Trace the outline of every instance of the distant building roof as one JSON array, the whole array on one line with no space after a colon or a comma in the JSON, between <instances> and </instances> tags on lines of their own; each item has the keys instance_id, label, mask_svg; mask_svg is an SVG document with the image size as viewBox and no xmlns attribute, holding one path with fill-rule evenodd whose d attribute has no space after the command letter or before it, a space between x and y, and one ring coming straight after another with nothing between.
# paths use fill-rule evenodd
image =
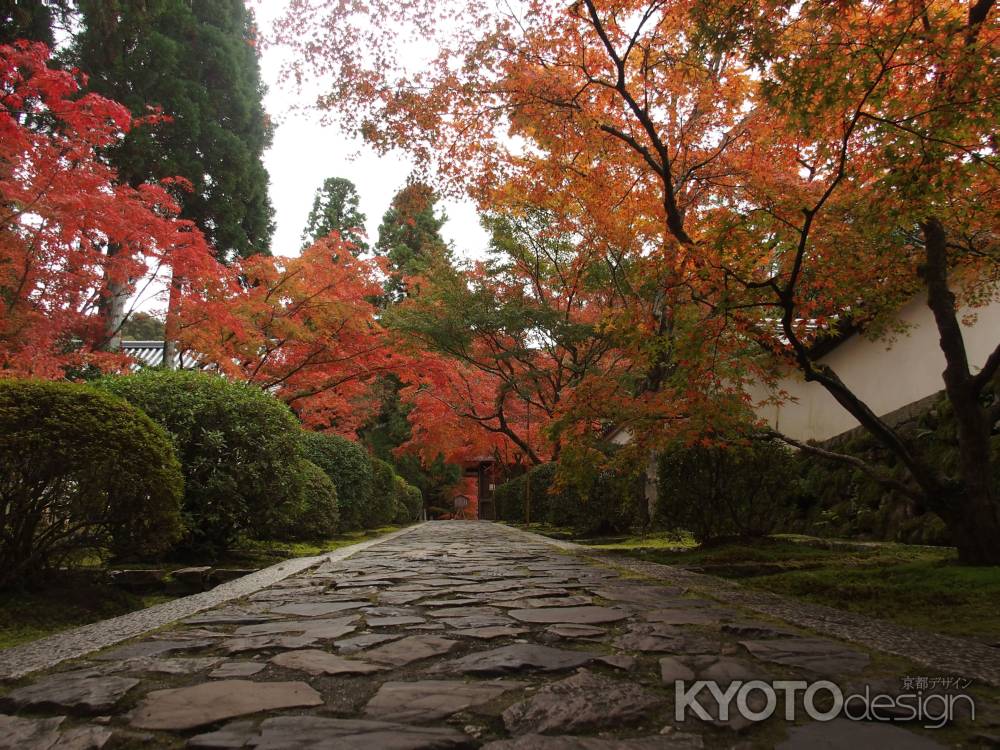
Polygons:
<instances>
[{"instance_id":1,"label":"distant building roof","mask_svg":"<svg viewBox=\"0 0 1000 750\"><path fill-rule=\"evenodd\" d=\"M158 367L163 365L164 341L134 341L122 340L121 345L121 351L136 361L136 366ZM176 365L177 369L200 369L204 366L199 362L199 358L195 353L184 352L179 355Z\"/></svg>"}]
</instances>

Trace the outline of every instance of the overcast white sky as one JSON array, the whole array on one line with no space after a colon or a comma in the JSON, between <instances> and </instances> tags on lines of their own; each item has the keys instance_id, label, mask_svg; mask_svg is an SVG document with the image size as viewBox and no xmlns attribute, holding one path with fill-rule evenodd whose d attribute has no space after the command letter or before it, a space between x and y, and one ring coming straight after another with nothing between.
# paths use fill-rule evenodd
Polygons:
<instances>
[{"instance_id":1,"label":"overcast white sky","mask_svg":"<svg viewBox=\"0 0 1000 750\"><path fill-rule=\"evenodd\" d=\"M300 246L300 237L316 191L327 177L346 177L358 187L361 210L366 214L369 239L373 243L377 237L377 228L394 194L404 185L413 164L401 153L382 158L360 140L334 126L322 125L316 115L290 109L295 105L303 104L303 97L280 86L281 49L265 48L261 61L263 79L269 90L264 106L277 123L272 147L265 155L265 165L270 175L270 195L275 211L276 229L272 249L275 254L296 254ZM452 242L458 255L466 257L483 257L487 240L471 202L449 201L441 202L449 218L442 231L446 239ZM265 31L286 5L286 0L267 0L253 3L259 26Z\"/></svg>"}]
</instances>

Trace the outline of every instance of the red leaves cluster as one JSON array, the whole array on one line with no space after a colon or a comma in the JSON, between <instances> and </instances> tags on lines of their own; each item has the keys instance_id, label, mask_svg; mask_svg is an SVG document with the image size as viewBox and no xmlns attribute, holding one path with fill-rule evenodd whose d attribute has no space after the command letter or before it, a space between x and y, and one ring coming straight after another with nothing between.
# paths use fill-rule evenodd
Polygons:
<instances>
[{"instance_id":1,"label":"red leaves cluster","mask_svg":"<svg viewBox=\"0 0 1000 750\"><path fill-rule=\"evenodd\" d=\"M377 263L353 257L349 246L335 234L321 239L296 257L256 255L215 271L216 275L200 289L191 289L183 298L178 336L183 345L229 377L262 386L290 405L308 425L351 435L372 407L365 400L368 382L394 365L393 349L377 320L376 298L381 292Z\"/></svg>"},{"instance_id":2,"label":"red leaves cluster","mask_svg":"<svg viewBox=\"0 0 1000 750\"><path fill-rule=\"evenodd\" d=\"M307 423L351 433L364 416L366 383L392 363L392 352L376 319L375 299L381 292L377 265L354 258L349 248L335 236L322 239L295 259L257 255L226 267L216 260L193 223L177 218L179 207L169 190L190 188L183 177L132 187L120 183L101 153L136 126L154 126L159 114L136 121L122 105L84 91L84 75L49 67L49 52L42 44L0 47L0 371L6 376L63 377L86 364L104 370L128 367L125 357L103 351L109 337L103 308L110 284L133 292L138 281L163 270L172 278L167 335L231 378L253 383L276 394L299 412Z\"/></svg>"},{"instance_id":3,"label":"red leaves cluster","mask_svg":"<svg viewBox=\"0 0 1000 750\"><path fill-rule=\"evenodd\" d=\"M120 358L100 352L107 338L99 311L109 282L128 283L158 266L199 266L211 261L202 236L189 222L177 219L178 206L165 186L146 184L134 188L119 183L115 171L102 159L101 152L138 124L120 104L92 94L80 94L85 82L81 74L49 68L45 45L21 43L0 48L0 369L7 375L62 377L68 367L92 364L107 368L123 364Z\"/></svg>"},{"instance_id":4,"label":"red leaves cluster","mask_svg":"<svg viewBox=\"0 0 1000 750\"><path fill-rule=\"evenodd\" d=\"M606 382L590 391L606 395L609 412L634 412L642 427L669 433L680 415L709 411L712 399L725 417L746 407L745 381L773 383L772 372L793 365L812 378L808 347L840 326L858 324L874 335L891 326L898 307L922 288L920 225L933 215L947 228L952 276L961 301L978 305L998 297L996 221L1000 213L996 131L1000 33L995 5L989 2L854 3L712 2L708 0L583 0L567 5L530 1L501 9L487 0L347 0L296 4L278 33L284 42L304 50L300 76L315 68L335 78L335 93L321 104L381 149L403 148L437 171L444 186L463 188L488 209L525 203L549 209L587 241L599 238L618 251L585 259L592 269L622 269L623 295L601 309L602 324L615 330L626 359L648 373L648 396L636 382ZM409 34L427 39L437 55L418 72L408 67L405 52ZM599 411L594 401L580 403L584 423ZM358 46L374 51L359 59Z\"/></svg>"}]
</instances>

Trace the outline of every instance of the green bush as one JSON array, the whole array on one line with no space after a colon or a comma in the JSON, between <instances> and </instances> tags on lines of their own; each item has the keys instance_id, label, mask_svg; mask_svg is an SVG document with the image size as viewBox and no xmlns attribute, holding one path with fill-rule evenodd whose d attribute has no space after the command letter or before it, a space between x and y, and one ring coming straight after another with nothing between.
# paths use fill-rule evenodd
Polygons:
<instances>
[{"instance_id":1,"label":"green bush","mask_svg":"<svg viewBox=\"0 0 1000 750\"><path fill-rule=\"evenodd\" d=\"M700 543L728 537L756 537L768 535L791 514L794 504L795 483L794 454L785 447L774 442L761 440L745 445L675 447L662 453L659 464L659 499L657 511L659 525L689 530Z\"/></svg>"},{"instance_id":2,"label":"green bush","mask_svg":"<svg viewBox=\"0 0 1000 750\"><path fill-rule=\"evenodd\" d=\"M336 488L329 476L317 465L304 459L299 466L300 492L294 500L282 506L276 516L268 522L267 526L271 530L270 535L277 539L293 541L320 540L329 538L337 533L339 517Z\"/></svg>"},{"instance_id":3,"label":"green bush","mask_svg":"<svg viewBox=\"0 0 1000 750\"><path fill-rule=\"evenodd\" d=\"M415 521L420 519L424 509L424 505L423 494L419 488L410 484L407 484L404 502L409 512L410 520Z\"/></svg>"},{"instance_id":4,"label":"green bush","mask_svg":"<svg viewBox=\"0 0 1000 750\"><path fill-rule=\"evenodd\" d=\"M0 482L0 587L22 582L86 554L103 554L109 550L120 556L154 556L167 550L183 533L180 511L183 483L181 469L167 434L146 415L122 400L87 386L53 382L0 380Z\"/></svg>"},{"instance_id":5,"label":"green bush","mask_svg":"<svg viewBox=\"0 0 1000 750\"><path fill-rule=\"evenodd\" d=\"M625 532L637 524L638 504L641 500L641 482L635 477L620 477L610 470L599 471L587 476L573 474L557 483L560 466L554 462L534 466L530 471L499 486L495 492L495 505L499 520L517 523L525 522L526 503L530 501L530 520L534 523L543 522L557 526L570 527L580 535Z\"/></svg>"},{"instance_id":6,"label":"green bush","mask_svg":"<svg viewBox=\"0 0 1000 750\"><path fill-rule=\"evenodd\" d=\"M525 488L527 481L526 475L523 474L512 478L506 482L497 486L494 492L494 502L498 520L513 523L523 523L525 519Z\"/></svg>"},{"instance_id":7,"label":"green bush","mask_svg":"<svg viewBox=\"0 0 1000 750\"><path fill-rule=\"evenodd\" d=\"M526 510L530 516L530 523L549 522L548 508L551 501L549 491L555 475L555 464L543 464L535 467L525 474L515 477L497 487L494 496L494 502L499 520L515 523L524 523L526 519Z\"/></svg>"},{"instance_id":8,"label":"green bush","mask_svg":"<svg viewBox=\"0 0 1000 750\"><path fill-rule=\"evenodd\" d=\"M324 471L336 487L339 511L339 521L341 530L358 530L366 526L364 519L368 516L372 498L373 484L372 463L366 451L359 445L340 436L327 433L304 431L300 434L305 456Z\"/></svg>"},{"instance_id":9,"label":"green bush","mask_svg":"<svg viewBox=\"0 0 1000 750\"><path fill-rule=\"evenodd\" d=\"M373 474L373 486L372 499L367 515L363 520L364 528L375 528L391 524L396 515L395 502L395 487L394 482L396 475L391 465L381 459L371 458Z\"/></svg>"},{"instance_id":10,"label":"green bush","mask_svg":"<svg viewBox=\"0 0 1000 750\"><path fill-rule=\"evenodd\" d=\"M204 558L225 550L241 532L264 537L270 532L265 523L279 514L282 504L294 502L302 489L297 472L302 457L298 422L286 405L254 386L236 383L214 375L185 371L148 370L137 374L102 379L95 384L140 408L169 432L184 470L185 486L183 516L189 532L181 551Z\"/></svg>"},{"instance_id":11,"label":"green bush","mask_svg":"<svg viewBox=\"0 0 1000 750\"><path fill-rule=\"evenodd\" d=\"M584 473L576 473L562 465L549 464L533 469L532 474L540 474L544 468L548 483L548 504L546 516L549 523L558 526L568 526L578 535L594 535L624 533L642 525L643 478L632 474L620 474L610 467ZM558 471L565 471L567 475L560 478L562 483L556 484ZM553 485L561 487L555 491Z\"/></svg>"},{"instance_id":12,"label":"green bush","mask_svg":"<svg viewBox=\"0 0 1000 750\"><path fill-rule=\"evenodd\" d=\"M395 475L393 479L394 523L399 525L418 521L423 505L422 495L419 489L411 485L401 476Z\"/></svg>"},{"instance_id":13,"label":"green bush","mask_svg":"<svg viewBox=\"0 0 1000 750\"><path fill-rule=\"evenodd\" d=\"M393 478L393 524L407 524L410 520L409 510L406 504L406 489L408 485L402 477L395 475Z\"/></svg>"}]
</instances>

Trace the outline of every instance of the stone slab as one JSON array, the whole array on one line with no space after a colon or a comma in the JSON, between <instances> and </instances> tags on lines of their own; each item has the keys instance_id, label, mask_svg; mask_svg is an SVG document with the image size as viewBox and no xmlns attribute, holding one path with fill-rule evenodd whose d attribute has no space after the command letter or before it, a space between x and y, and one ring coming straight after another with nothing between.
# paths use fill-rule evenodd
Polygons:
<instances>
[{"instance_id":1,"label":"stone slab","mask_svg":"<svg viewBox=\"0 0 1000 750\"><path fill-rule=\"evenodd\" d=\"M267 719L257 728L250 722L236 722L215 732L194 736L188 743L188 747L217 750L221 748L253 748L257 750L464 750L475 747L469 736L452 728L436 727L419 727L383 721L329 718L316 716L282 716Z\"/></svg>"},{"instance_id":2,"label":"stone slab","mask_svg":"<svg viewBox=\"0 0 1000 750\"><path fill-rule=\"evenodd\" d=\"M573 624L593 624L612 623L626 619L629 614L620 609L596 606L581 606L577 607L554 607L519 609L511 610L507 613L512 617L523 622L550 624L564 623Z\"/></svg>"},{"instance_id":3,"label":"stone slab","mask_svg":"<svg viewBox=\"0 0 1000 750\"><path fill-rule=\"evenodd\" d=\"M269 659L271 663L284 668L306 672L312 675L349 675L368 674L388 669L383 665L375 665L355 660L348 659L325 651L314 649L307 649L283 652Z\"/></svg>"},{"instance_id":4,"label":"stone slab","mask_svg":"<svg viewBox=\"0 0 1000 750\"><path fill-rule=\"evenodd\" d=\"M81 670L49 675L12 691L0 699L0 708L20 710L52 710L80 714L100 714L110 712L124 696L139 683L139 679L114 676L104 676L96 670Z\"/></svg>"},{"instance_id":5,"label":"stone slab","mask_svg":"<svg viewBox=\"0 0 1000 750\"><path fill-rule=\"evenodd\" d=\"M800 726L789 727L787 738L775 746L776 750L840 750L845 747L854 750L942 750L946 745L941 744L928 737L922 736L897 726L881 723L858 722L845 719L835 719L828 722L813 722Z\"/></svg>"},{"instance_id":6,"label":"stone slab","mask_svg":"<svg viewBox=\"0 0 1000 750\"><path fill-rule=\"evenodd\" d=\"M818 674L829 676L839 676L856 673L867 667L871 660L867 654L847 647L835 641L819 638L781 638L782 639L746 640L740 642L753 656L761 660L799 668Z\"/></svg>"},{"instance_id":7,"label":"stone slab","mask_svg":"<svg viewBox=\"0 0 1000 750\"><path fill-rule=\"evenodd\" d=\"M551 734L574 733L612 728L618 730L643 720L647 712L663 702L662 698L631 682L616 680L596 675L584 669L575 674L555 683L546 684L527 700L510 706L503 713L504 726L513 734Z\"/></svg>"},{"instance_id":8,"label":"stone slab","mask_svg":"<svg viewBox=\"0 0 1000 750\"><path fill-rule=\"evenodd\" d=\"M422 680L413 682L388 682L383 684L365 707L364 713L372 718L398 722L417 723L437 720L491 701L508 691L524 687L528 683L520 682L467 682L459 680Z\"/></svg>"},{"instance_id":9,"label":"stone slab","mask_svg":"<svg viewBox=\"0 0 1000 750\"><path fill-rule=\"evenodd\" d=\"M399 640L384 644L363 652L362 656L365 660L392 666L401 666L428 658L445 654L459 646L460 642L435 636L417 635L403 638Z\"/></svg>"},{"instance_id":10,"label":"stone slab","mask_svg":"<svg viewBox=\"0 0 1000 750\"><path fill-rule=\"evenodd\" d=\"M134 713L130 723L135 728L174 731L192 729L239 716L278 709L317 706L324 704L321 695L304 682L252 682L244 680L221 680L188 687L154 691L147 695Z\"/></svg>"},{"instance_id":11,"label":"stone slab","mask_svg":"<svg viewBox=\"0 0 1000 750\"><path fill-rule=\"evenodd\" d=\"M503 674L534 670L546 672L560 671L582 666L599 655L591 652L564 650L536 644L513 644L486 651L473 653L459 659L438 665L435 671L473 674Z\"/></svg>"}]
</instances>

